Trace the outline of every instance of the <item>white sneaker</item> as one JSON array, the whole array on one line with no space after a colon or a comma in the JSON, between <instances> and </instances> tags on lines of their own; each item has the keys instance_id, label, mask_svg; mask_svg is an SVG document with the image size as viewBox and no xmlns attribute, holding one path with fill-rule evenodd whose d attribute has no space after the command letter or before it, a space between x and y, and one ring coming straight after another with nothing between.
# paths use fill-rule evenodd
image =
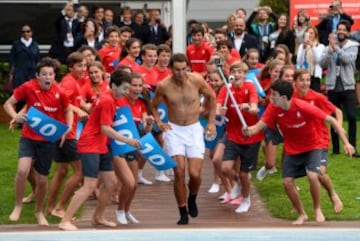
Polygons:
<instances>
[{"instance_id":1,"label":"white sneaker","mask_svg":"<svg viewBox=\"0 0 360 241\"><path fill-rule=\"evenodd\" d=\"M260 181L262 181L269 173L269 171L264 167L266 166L264 166L260 168L256 175L256 178Z\"/></svg>"},{"instance_id":2,"label":"white sneaker","mask_svg":"<svg viewBox=\"0 0 360 241\"><path fill-rule=\"evenodd\" d=\"M235 199L240 195L241 189L242 188L241 185L240 186L237 182L233 187L231 191L230 196L231 200Z\"/></svg>"},{"instance_id":3,"label":"white sneaker","mask_svg":"<svg viewBox=\"0 0 360 241\"><path fill-rule=\"evenodd\" d=\"M268 171L269 174L274 174L278 171L276 167L275 166L270 169Z\"/></svg>"},{"instance_id":4,"label":"white sneaker","mask_svg":"<svg viewBox=\"0 0 360 241\"><path fill-rule=\"evenodd\" d=\"M213 183L208 191L210 193L218 193L220 190L220 185L216 183Z\"/></svg>"},{"instance_id":5,"label":"white sneaker","mask_svg":"<svg viewBox=\"0 0 360 241\"><path fill-rule=\"evenodd\" d=\"M124 210L117 210L116 212L116 216L117 220L119 223L124 225L128 224L127 218Z\"/></svg>"},{"instance_id":6,"label":"white sneaker","mask_svg":"<svg viewBox=\"0 0 360 241\"><path fill-rule=\"evenodd\" d=\"M172 168L171 168L167 170L166 169L165 174L168 176L174 176L174 172Z\"/></svg>"},{"instance_id":7,"label":"white sneaker","mask_svg":"<svg viewBox=\"0 0 360 241\"><path fill-rule=\"evenodd\" d=\"M136 224L141 223L129 212L125 214L127 221L132 224Z\"/></svg>"},{"instance_id":8,"label":"white sneaker","mask_svg":"<svg viewBox=\"0 0 360 241\"><path fill-rule=\"evenodd\" d=\"M153 183L142 176L138 176L138 184L150 185L154 184Z\"/></svg>"},{"instance_id":9,"label":"white sneaker","mask_svg":"<svg viewBox=\"0 0 360 241\"><path fill-rule=\"evenodd\" d=\"M171 180L170 178L166 176L162 171L160 174L155 177L156 180L162 182L170 182Z\"/></svg>"},{"instance_id":10,"label":"white sneaker","mask_svg":"<svg viewBox=\"0 0 360 241\"><path fill-rule=\"evenodd\" d=\"M235 211L237 213L244 213L248 212L249 208L250 208L251 204L250 196L246 198L243 198L239 206Z\"/></svg>"},{"instance_id":11,"label":"white sneaker","mask_svg":"<svg viewBox=\"0 0 360 241\"><path fill-rule=\"evenodd\" d=\"M227 194L227 192L223 193L220 197L219 195L218 200L224 200L226 198Z\"/></svg>"}]
</instances>

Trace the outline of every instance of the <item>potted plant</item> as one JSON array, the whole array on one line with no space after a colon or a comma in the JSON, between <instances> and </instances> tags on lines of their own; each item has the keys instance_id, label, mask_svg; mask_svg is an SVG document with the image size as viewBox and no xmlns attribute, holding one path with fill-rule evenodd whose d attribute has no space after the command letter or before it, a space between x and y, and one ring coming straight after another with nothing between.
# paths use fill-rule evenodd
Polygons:
<instances>
[{"instance_id":1,"label":"potted plant","mask_svg":"<svg viewBox=\"0 0 360 241\"><path fill-rule=\"evenodd\" d=\"M3 105L7 99L11 96L11 92L9 84L9 65L7 62L3 62L1 63L0 64L0 123L9 123L10 119L10 118L6 113L4 110Z\"/></svg>"}]
</instances>

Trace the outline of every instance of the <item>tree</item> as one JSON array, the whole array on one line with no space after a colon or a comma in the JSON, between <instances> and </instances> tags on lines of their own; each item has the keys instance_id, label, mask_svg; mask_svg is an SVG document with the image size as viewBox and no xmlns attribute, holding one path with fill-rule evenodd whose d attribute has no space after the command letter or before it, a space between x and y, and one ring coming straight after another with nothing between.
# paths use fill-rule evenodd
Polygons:
<instances>
[{"instance_id":1,"label":"tree","mask_svg":"<svg viewBox=\"0 0 360 241\"><path fill-rule=\"evenodd\" d=\"M289 14L289 0L260 0L259 6L270 6L274 13L278 14L285 13Z\"/></svg>"}]
</instances>

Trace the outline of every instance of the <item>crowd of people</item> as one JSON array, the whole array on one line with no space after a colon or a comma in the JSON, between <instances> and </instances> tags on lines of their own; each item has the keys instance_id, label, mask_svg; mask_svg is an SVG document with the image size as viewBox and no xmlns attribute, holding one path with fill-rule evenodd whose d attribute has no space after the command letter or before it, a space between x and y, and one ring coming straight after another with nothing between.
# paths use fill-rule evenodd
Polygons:
<instances>
[{"instance_id":1,"label":"crowd of people","mask_svg":"<svg viewBox=\"0 0 360 241\"><path fill-rule=\"evenodd\" d=\"M72 221L77 210L92 194L98 198L92 222L109 227L139 222L130 211L132 201L135 197L137 183L148 184L153 183L144 178L142 170L147 160L139 153L141 146L139 140L121 135L112 128L116 109L128 105L141 135L151 132L162 147L178 164L173 170L175 196L180 216L178 225L189 224L189 217L198 217L197 197L201 182L201 172L205 151L209 152L214 168L214 182L208 192L217 193L223 184L225 193L219 197L221 204L237 204L236 213L247 213L251 207L250 190L251 172L257 169L258 156L262 146L265 160L255 177L261 181L281 166L284 189L299 217L292 223L302 225L308 218L297 191L295 178L308 176L316 222L326 221L320 205L320 184L325 188L336 212L341 212L343 205L326 172L330 139L326 122L331 124L332 154L340 154L339 136L344 144L345 153L356 157L356 112L355 75L359 43L349 38L353 19L342 11L342 1L334 0L330 3L328 15L316 26L312 26L306 10L299 11L292 28L288 14L276 14L267 6L256 7L249 17L242 7L230 14L224 27L213 30L206 24L193 20L189 22L186 53L171 54L171 30L162 23L158 9L133 11L129 6L122 9L121 18L115 18L112 10L97 6L92 17L84 4L75 9L73 3L67 3L56 20L57 37L50 49L49 56L41 59L29 25L24 25L21 30L22 36L12 47L10 64L14 93L3 106L12 119L11 126L22 124L22 134L20 139L18 168L15 180L15 206L9 217L11 221L19 221L24 203L36 199L35 215L39 225L48 226L46 215L61 217L59 228L63 230L77 230ZM68 130L57 143L51 143L33 131L27 123L27 109L33 107L68 126ZM113 155L107 139L112 139L129 144L138 150L122 155ZM118 203L116 214L117 223L108 220L104 215L105 208L112 199ZM68 72L57 84L55 79L60 63L67 64ZM165 124L160 117L158 106L165 102L169 121ZM205 150L205 140L217 135L221 135L215 147ZM224 133L216 133L217 117L223 118L227 128ZM56 162L56 170L47 191L47 182L52 160ZM73 170L60 197L59 191L70 166ZM277 166L277 146L283 142L285 147L280 162ZM342 126L343 118L343 109L349 124L348 139ZM24 199L27 179L31 184L34 192ZM172 180L160 171L154 179L167 182ZM75 133L80 122L86 123L79 137ZM208 119L205 128L200 123L199 118ZM48 191L48 199L44 212L43 205ZM188 189L186 183L186 169L189 176Z\"/></svg>"}]
</instances>

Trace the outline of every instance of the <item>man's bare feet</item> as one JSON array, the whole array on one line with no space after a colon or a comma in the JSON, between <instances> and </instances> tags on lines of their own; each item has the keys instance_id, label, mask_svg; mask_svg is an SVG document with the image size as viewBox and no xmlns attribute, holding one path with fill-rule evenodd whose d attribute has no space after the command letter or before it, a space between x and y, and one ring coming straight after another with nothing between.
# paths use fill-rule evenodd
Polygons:
<instances>
[{"instance_id":1,"label":"man's bare feet","mask_svg":"<svg viewBox=\"0 0 360 241\"><path fill-rule=\"evenodd\" d=\"M295 225L301 225L306 221L308 220L308 216L306 214L302 214L300 215L299 215L298 219L293 222L292 224Z\"/></svg>"},{"instance_id":2,"label":"man's bare feet","mask_svg":"<svg viewBox=\"0 0 360 241\"><path fill-rule=\"evenodd\" d=\"M15 206L12 212L9 216L9 219L10 221L14 221L15 222L19 220L22 210L22 206Z\"/></svg>"},{"instance_id":3,"label":"man's bare feet","mask_svg":"<svg viewBox=\"0 0 360 241\"><path fill-rule=\"evenodd\" d=\"M42 226L49 226L48 222L43 213L44 212L37 212L36 211L35 216L39 225Z\"/></svg>"},{"instance_id":4,"label":"man's bare feet","mask_svg":"<svg viewBox=\"0 0 360 241\"><path fill-rule=\"evenodd\" d=\"M35 196L33 192L30 193L30 194L22 199L22 202L23 204L27 204L31 203L35 200Z\"/></svg>"},{"instance_id":5,"label":"man's bare feet","mask_svg":"<svg viewBox=\"0 0 360 241\"><path fill-rule=\"evenodd\" d=\"M331 198L331 199L335 213L339 213L341 212L343 208L343 204L341 200L337 194L338 193L336 193L332 195Z\"/></svg>"},{"instance_id":6,"label":"man's bare feet","mask_svg":"<svg viewBox=\"0 0 360 241\"><path fill-rule=\"evenodd\" d=\"M92 221L92 225L102 225L104 226L113 228L117 226L118 225L114 222L109 221L103 218L97 218L93 217Z\"/></svg>"},{"instance_id":7,"label":"man's bare feet","mask_svg":"<svg viewBox=\"0 0 360 241\"><path fill-rule=\"evenodd\" d=\"M61 222L58 224L58 228L65 231L73 231L78 230L78 228L70 222Z\"/></svg>"},{"instance_id":8,"label":"man's bare feet","mask_svg":"<svg viewBox=\"0 0 360 241\"><path fill-rule=\"evenodd\" d=\"M319 223L321 223L325 221L325 218L323 214L321 209L319 208L320 209L315 209L314 211L315 217L315 221Z\"/></svg>"}]
</instances>

